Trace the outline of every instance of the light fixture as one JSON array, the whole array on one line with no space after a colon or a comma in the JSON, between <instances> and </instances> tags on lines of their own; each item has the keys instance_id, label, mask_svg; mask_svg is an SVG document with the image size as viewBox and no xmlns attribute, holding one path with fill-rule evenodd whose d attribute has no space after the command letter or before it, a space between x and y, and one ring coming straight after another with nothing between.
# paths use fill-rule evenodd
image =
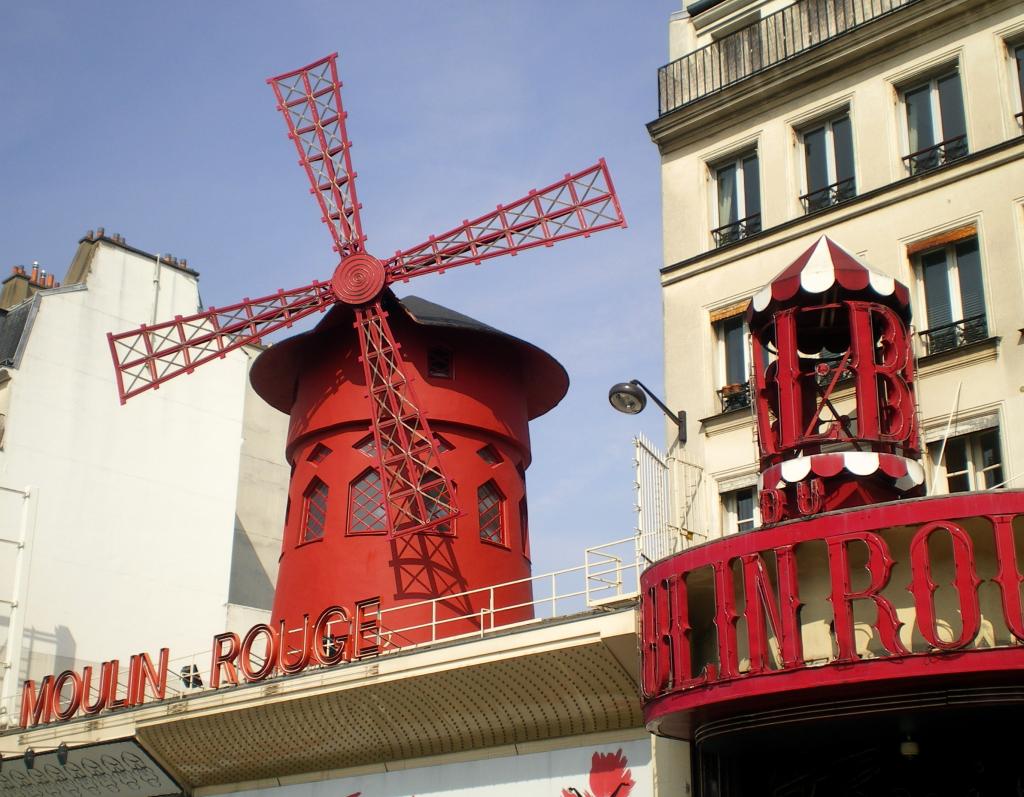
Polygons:
<instances>
[{"instance_id":1,"label":"light fixture","mask_svg":"<svg viewBox=\"0 0 1024 797\"><path fill-rule=\"evenodd\" d=\"M608 400L615 409L626 414L636 414L642 411L646 405L646 397L649 396L662 411L678 426L678 442L683 445L687 442L686 419L686 412L673 413L651 390L638 380L634 379L627 382L615 384L609 391Z\"/></svg>"},{"instance_id":2,"label":"light fixture","mask_svg":"<svg viewBox=\"0 0 1024 797\"><path fill-rule=\"evenodd\" d=\"M34 768L35 758L36 754L33 748L29 748L25 751L24 758L24 765L27 770L31 770Z\"/></svg>"},{"instance_id":3,"label":"light fixture","mask_svg":"<svg viewBox=\"0 0 1024 797\"><path fill-rule=\"evenodd\" d=\"M61 742L57 748L57 759L61 766L66 766L68 761L69 749L65 742Z\"/></svg>"},{"instance_id":4,"label":"light fixture","mask_svg":"<svg viewBox=\"0 0 1024 797\"><path fill-rule=\"evenodd\" d=\"M912 760L918 756L920 752L919 744L910 737L909 733L904 740L900 744L900 753L905 759Z\"/></svg>"}]
</instances>

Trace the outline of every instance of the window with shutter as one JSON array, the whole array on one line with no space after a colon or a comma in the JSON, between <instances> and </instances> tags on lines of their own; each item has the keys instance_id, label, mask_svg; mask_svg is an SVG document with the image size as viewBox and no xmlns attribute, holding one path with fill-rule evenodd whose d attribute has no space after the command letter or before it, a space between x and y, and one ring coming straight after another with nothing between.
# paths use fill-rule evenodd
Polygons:
<instances>
[{"instance_id":1,"label":"window with shutter","mask_svg":"<svg viewBox=\"0 0 1024 797\"><path fill-rule=\"evenodd\" d=\"M983 340L988 337L988 329L978 237L970 236L921 253L917 258L917 269L921 283L928 329L919 332L928 354L934 354Z\"/></svg>"},{"instance_id":2,"label":"window with shutter","mask_svg":"<svg viewBox=\"0 0 1024 797\"><path fill-rule=\"evenodd\" d=\"M760 180L758 154L756 150L745 152L727 162L713 168L717 195L717 222L712 234L716 246L721 246L747 237L761 231Z\"/></svg>"},{"instance_id":3,"label":"window with shutter","mask_svg":"<svg viewBox=\"0 0 1024 797\"><path fill-rule=\"evenodd\" d=\"M938 441L929 445L929 455L938 473L934 486L937 492L957 492L990 489L1002 486L1004 482L999 428L995 427L970 434L952 437L944 442Z\"/></svg>"},{"instance_id":4,"label":"window with shutter","mask_svg":"<svg viewBox=\"0 0 1024 797\"><path fill-rule=\"evenodd\" d=\"M937 168L965 156L969 152L961 82L958 69L904 88L901 95L905 112L909 153L903 159L911 175Z\"/></svg>"},{"instance_id":5,"label":"window with shutter","mask_svg":"<svg viewBox=\"0 0 1024 797\"><path fill-rule=\"evenodd\" d=\"M848 112L844 111L840 114L803 130L801 134L804 149L806 193L800 197L806 213L812 213L848 200L856 195L854 172L852 129Z\"/></svg>"}]
</instances>

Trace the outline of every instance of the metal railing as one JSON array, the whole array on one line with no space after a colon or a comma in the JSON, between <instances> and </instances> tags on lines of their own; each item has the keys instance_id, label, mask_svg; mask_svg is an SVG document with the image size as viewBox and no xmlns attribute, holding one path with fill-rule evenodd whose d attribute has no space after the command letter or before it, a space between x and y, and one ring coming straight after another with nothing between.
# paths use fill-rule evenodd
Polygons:
<instances>
[{"instance_id":1,"label":"metal railing","mask_svg":"<svg viewBox=\"0 0 1024 797\"><path fill-rule=\"evenodd\" d=\"M509 582L383 609L375 613L369 629L352 618L340 618L326 624L324 639L311 641L328 655L344 645L350 649L349 663L361 664L400 650L407 651L437 642L481 638L490 634L528 626L597 609L630 604L638 598L640 573L649 564L641 552L660 545L639 534L586 549L582 565ZM166 699L212 691L210 649L169 659ZM8 696L0 708L0 730L18 722L21 694ZM116 694L127 694L128 666L120 667ZM251 664L261 666L267 651L259 647L259 642L252 649ZM92 683L88 700L95 703L98 677ZM286 632L289 639L302 638L301 627ZM289 646L287 657L297 659L300 649ZM327 669L322 665L311 664L305 672ZM97 674L101 664L91 661Z\"/></svg>"},{"instance_id":2,"label":"metal railing","mask_svg":"<svg viewBox=\"0 0 1024 797\"><path fill-rule=\"evenodd\" d=\"M941 167L964 157L969 153L966 134L949 139L902 157L910 175L914 175Z\"/></svg>"},{"instance_id":3,"label":"metal railing","mask_svg":"<svg viewBox=\"0 0 1024 797\"><path fill-rule=\"evenodd\" d=\"M716 391L720 399L721 409L722 413L749 407L751 403L751 391L749 382L726 385Z\"/></svg>"},{"instance_id":4,"label":"metal railing","mask_svg":"<svg viewBox=\"0 0 1024 797\"><path fill-rule=\"evenodd\" d=\"M756 213L739 220L711 230L717 248L726 244L735 242L751 236L761 231L761 213Z\"/></svg>"},{"instance_id":5,"label":"metal railing","mask_svg":"<svg viewBox=\"0 0 1024 797\"><path fill-rule=\"evenodd\" d=\"M851 177L800 196L800 200L807 215L839 204L855 197L856 193L855 179Z\"/></svg>"},{"instance_id":6,"label":"metal railing","mask_svg":"<svg viewBox=\"0 0 1024 797\"><path fill-rule=\"evenodd\" d=\"M659 116L663 116L688 104L719 91L869 23L915 3L920 0L798 0L798 2L669 63L658 70Z\"/></svg>"},{"instance_id":7,"label":"metal railing","mask_svg":"<svg viewBox=\"0 0 1024 797\"><path fill-rule=\"evenodd\" d=\"M988 335L987 319L985 314L979 314L959 321L920 331L918 334L924 344L926 356L951 350L986 339Z\"/></svg>"}]
</instances>

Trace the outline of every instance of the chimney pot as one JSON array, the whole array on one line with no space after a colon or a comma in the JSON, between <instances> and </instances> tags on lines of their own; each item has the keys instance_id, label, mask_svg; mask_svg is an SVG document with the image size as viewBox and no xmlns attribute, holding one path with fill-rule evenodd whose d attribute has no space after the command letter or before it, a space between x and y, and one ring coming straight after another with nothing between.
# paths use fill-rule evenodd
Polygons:
<instances>
[{"instance_id":1,"label":"chimney pot","mask_svg":"<svg viewBox=\"0 0 1024 797\"><path fill-rule=\"evenodd\" d=\"M54 275L51 273L46 276L46 288L54 288Z\"/></svg>"},{"instance_id":2,"label":"chimney pot","mask_svg":"<svg viewBox=\"0 0 1024 797\"><path fill-rule=\"evenodd\" d=\"M89 241L93 240L94 236L94 230L90 229L91 230L88 230L85 236Z\"/></svg>"},{"instance_id":3,"label":"chimney pot","mask_svg":"<svg viewBox=\"0 0 1024 797\"><path fill-rule=\"evenodd\" d=\"M39 275L39 268L38 263L34 261L31 274L30 281L33 284L37 282Z\"/></svg>"},{"instance_id":4,"label":"chimney pot","mask_svg":"<svg viewBox=\"0 0 1024 797\"><path fill-rule=\"evenodd\" d=\"M96 233L99 238L105 237L105 228L103 227L98 227Z\"/></svg>"}]
</instances>

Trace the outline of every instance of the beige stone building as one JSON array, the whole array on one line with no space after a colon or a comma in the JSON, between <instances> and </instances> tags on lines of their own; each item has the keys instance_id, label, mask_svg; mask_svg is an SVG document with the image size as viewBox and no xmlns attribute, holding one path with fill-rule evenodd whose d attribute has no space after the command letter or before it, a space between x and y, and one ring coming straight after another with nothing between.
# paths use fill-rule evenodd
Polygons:
<instances>
[{"instance_id":1,"label":"beige stone building","mask_svg":"<svg viewBox=\"0 0 1024 797\"><path fill-rule=\"evenodd\" d=\"M692 427L683 457L704 469L699 489L677 490L676 503L685 520L688 505L700 499L711 509L691 532L712 537L758 525L756 444L749 386L752 364L743 314L748 298L823 235L909 286L913 300L918 399L929 493L1024 485L1024 438L1011 432L1024 424L1024 353L1020 344L1024 319L1024 141L1021 110L1024 70L1024 8L1018 2L963 0L814 0L750 2L704 0L688 4L670 20L670 62L659 71L659 117L647 126L662 158L666 388L668 405L688 410Z\"/></svg>"}]
</instances>

